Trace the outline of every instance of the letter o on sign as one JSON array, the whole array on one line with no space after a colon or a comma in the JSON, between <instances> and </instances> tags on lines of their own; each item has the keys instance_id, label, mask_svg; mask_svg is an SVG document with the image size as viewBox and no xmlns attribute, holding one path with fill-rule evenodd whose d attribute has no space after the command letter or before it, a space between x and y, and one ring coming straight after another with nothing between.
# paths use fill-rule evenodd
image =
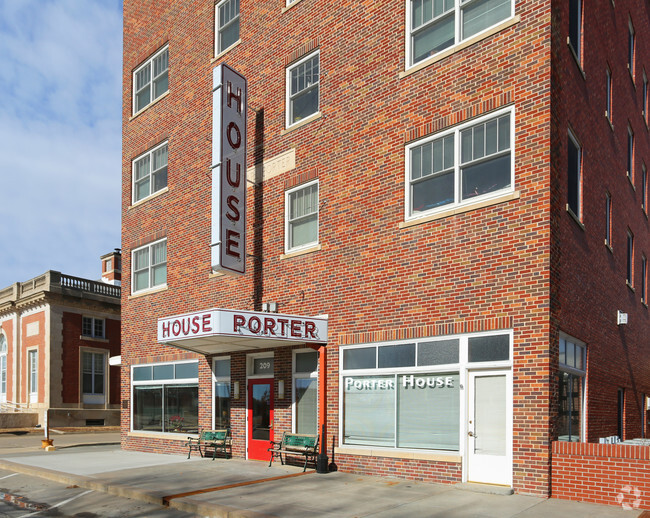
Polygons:
<instances>
[{"instance_id":1,"label":"letter o on sign","mask_svg":"<svg viewBox=\"0 0 650 518\"><path fill-rule=\"evenodd\" d=\"M238 149L241 144L241 133L238 127L234 122L230 122L227 127L226 134L228 142L233 149ZM234 142L232 139L232 133L234 129L236 139Z\"/></svg>"}]
</instances>

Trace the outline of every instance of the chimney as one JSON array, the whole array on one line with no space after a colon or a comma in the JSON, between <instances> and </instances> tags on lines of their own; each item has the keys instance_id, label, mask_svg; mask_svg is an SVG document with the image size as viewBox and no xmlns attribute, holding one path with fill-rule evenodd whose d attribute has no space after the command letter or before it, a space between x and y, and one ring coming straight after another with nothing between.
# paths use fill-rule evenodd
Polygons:
<instances>
[{"instance_id":1,"label":"chimney","mask_svg":"<svg viewBox=\"0 0 650 518\"><path fill-rule=\"evenodd\" d=\"M105 283L120 286L121 284L121 249L117 248L112 252L101 256L102 268L102 275L101 280Z\"/></svg>"}]
</instances>

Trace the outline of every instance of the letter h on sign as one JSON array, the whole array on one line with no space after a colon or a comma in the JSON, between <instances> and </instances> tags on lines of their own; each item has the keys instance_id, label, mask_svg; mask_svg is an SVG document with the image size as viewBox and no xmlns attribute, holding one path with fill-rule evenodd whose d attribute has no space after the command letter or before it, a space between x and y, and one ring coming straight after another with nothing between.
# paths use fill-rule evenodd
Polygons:
<instances>
[{"instance_id":1,"label":"letter h on sign","mask_svg":"<svg viewBox=\"0 0 650 518\"><path fill-rule=\"evenodd\" d=\"M213 87L212 208L212 247L211 262L213 270L231 274L244 274L246 259L246 160L247 84L245 78L223 63L213 70Z\"/></svg>"}]
</instances>

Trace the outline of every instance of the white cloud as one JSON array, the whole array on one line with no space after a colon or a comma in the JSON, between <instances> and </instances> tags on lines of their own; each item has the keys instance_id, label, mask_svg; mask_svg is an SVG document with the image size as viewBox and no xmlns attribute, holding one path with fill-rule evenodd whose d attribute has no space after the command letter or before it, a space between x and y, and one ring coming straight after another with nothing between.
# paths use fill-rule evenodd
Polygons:
<instances>
[{"instance_id":1,"label":"white cloud","mask_svg":"<svg viewBox=\"0 0 650 518\"><path fill-rule=\"evenodd\" d=\"M0 109L0 289L14 282L26 280L51 269L82 277L96 278L100 276L99 256L120 246L121 138L121 84L122 4L117 0L0 0Z\"/></svg>"}]
</instances>

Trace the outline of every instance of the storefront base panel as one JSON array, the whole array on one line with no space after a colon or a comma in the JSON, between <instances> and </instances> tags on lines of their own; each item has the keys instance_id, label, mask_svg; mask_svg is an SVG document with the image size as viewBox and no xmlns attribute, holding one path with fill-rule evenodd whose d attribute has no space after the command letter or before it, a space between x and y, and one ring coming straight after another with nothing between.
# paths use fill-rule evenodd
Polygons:
<instances>
[{"instance_id":1,"label":"storefront base panel","mask_svg":"<svg viewBox=\"0 0 650 518\"><path fill-rule=\"evenodd\" d=\"M614 444L554 442L552 460L552 497L556 498L623 507L628 510L650 510L650 446Z\"/></svg>"},{"instance_id":2,"label":"storefront base panel","mask_svg":"<svg viewBox=\"0 0 650 518\"><path fill-rule=\"evenodd\" d=\"M172 438L168 437L161 438L157 437L127 433L127 435L122 434L121 448L125 450L130 450L150 453L171 454L183 454L187 455L188 451L187 442L187 437ZM195 455L199 456L198 451Z\"/></svg>"},{"instance_id":3,"label":"storefront base panel","mask_svg":"<svg viewBox=\"0 0 650 518\"><path fill-rule=\"evenodd\" d=\"M338 470L350 473L374 476L396 477L405 479L438 483L458 483L462 481L462 464L458 462L447 462L387 457L378 457L337 454L334 460Z\"/></svg>"}]
</instances>

